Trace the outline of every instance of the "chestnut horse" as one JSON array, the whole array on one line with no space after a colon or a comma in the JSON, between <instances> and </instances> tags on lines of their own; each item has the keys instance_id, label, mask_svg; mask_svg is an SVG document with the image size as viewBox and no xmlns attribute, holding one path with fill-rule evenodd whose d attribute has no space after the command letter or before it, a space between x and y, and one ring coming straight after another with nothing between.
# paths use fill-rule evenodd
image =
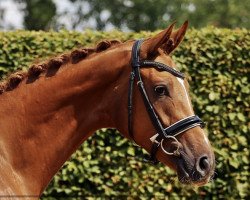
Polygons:
<instances>
[{"instance_id":1,"label":"chestnut horse","mask_svg":"<svg viewBox=\"0 0 250 200\"><path fill-rule=\"evenodd\" d=\"M188 93L188 84L181 73L174 68L175 64L170 57L170 53L181 43L187 28L187 21L178 30L172 31L174 24L155 36L139 42L129 41L122 43L115 40L100 42L94 49L78 49L68 54L64 54L42 63L31 66L27 72L16 72L0 84L0 125L1 129L0 136L0 196L10 197L23 196L27 195L36 198L40 196L53 177L75 150L89 137L97 130L106 127L111 127L115 128L126 137L133 140L147 151L152 153L151 158L158 160L176 171L181 182L200 186L206 184L213 174L215 164L213 151L207 138L201 126L202 122L194 113ZM171 128L175 130L173 135L166 135ZM135 77L129 78L131 74L135 69ZM149 62L138 62L145 59Z\"/></svg>"}]
</instances>

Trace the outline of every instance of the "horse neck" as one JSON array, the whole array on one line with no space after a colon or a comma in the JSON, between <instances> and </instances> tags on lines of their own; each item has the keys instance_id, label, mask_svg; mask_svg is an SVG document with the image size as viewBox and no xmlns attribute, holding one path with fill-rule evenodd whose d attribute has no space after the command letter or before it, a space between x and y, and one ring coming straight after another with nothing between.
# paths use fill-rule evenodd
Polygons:
<instances>
[{"instance_id":1,"label":"horse neck","mask_svg":"<svg viewBox=\"0 0 250 200\"><path fill-rule=\"evenodd\" d=\"M96 54L72 66L62 66L53 76L47 77L42 77L30 84L23 82L14 90L3 94L0 99L2 107L0 114L1 119L1 127L4 127L0 135L1 146L0 151L4 157L6 163L5 167L9 167L10 173L15 173L24 187L25 188L19 189L29 194L41 194L51 179L63 164L78 147L85 140L98 129L105 127L116 127L115 120L117 113L117 108L123 95L118 92L117 87L124 78L124 73L128 73L128 59L129 54L121 50L116 51L111 49L111 50ZM12 115L7 114L11 109ZM125 78L127 82L127 74Z\"/></svg>"}]
</instances>

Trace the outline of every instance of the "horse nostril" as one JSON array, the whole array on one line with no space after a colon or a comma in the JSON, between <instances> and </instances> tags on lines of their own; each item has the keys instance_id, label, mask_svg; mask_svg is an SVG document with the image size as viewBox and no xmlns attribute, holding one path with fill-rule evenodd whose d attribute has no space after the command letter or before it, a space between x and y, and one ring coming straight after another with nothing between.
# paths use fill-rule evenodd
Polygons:
<instances>
[{"instance_id":1,"label":"horse nostril","mask_svg":"<svg viewBox=\"0 0 250 200\"><path fill-rule=\"evenodd\" d=\"M209 160L207 156L203 156L199 158L197 164L197 166L196 167L198 172L203 176L205 176L210 168Z\"/></svg>"}]
</instances>

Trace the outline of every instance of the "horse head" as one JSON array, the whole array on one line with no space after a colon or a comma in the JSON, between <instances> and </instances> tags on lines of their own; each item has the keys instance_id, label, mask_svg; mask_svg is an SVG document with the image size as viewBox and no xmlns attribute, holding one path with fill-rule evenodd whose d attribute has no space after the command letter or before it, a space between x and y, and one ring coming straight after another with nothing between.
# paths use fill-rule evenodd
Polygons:
<instances>
[{"instance_id":1,"label":"horse head","mask_svg":"<svg viewBox=\"0 0 250 200\"><path fill-rule=\"evenodd\" d=\"M135 42L132 49L130 66L131 70L130 81L128 107L128 127L127 136L135 141L139 145L146 149L151 154L150 161L155 163L158 160L173 169L177 171L179 182L191 184L202 185L208 182L213 175L215 162L212 148L206 135L203 129L204 124L199 117L195 115L188 92L188 83L183 74L177 70L175 64L169 55L179 46L185 34L188 24L186 21L178 30L173 31L174 23L169 27L155 36L144 40L140 40Z\"/></svg>"}]
</instances>

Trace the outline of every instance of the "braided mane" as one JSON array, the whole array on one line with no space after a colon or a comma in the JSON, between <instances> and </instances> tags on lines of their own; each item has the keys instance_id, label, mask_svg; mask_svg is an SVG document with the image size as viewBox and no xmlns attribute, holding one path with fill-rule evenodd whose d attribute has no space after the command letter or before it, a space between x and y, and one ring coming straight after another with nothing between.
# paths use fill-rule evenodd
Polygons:
<instances>
[{"instance_id":1,"label":"braided mane","mask_svg":"<svg viewBox=\"0 0 250 200\"><path fill-rule=\"evenodd\" d=\"M8 77L0 83L0 94L4 93L5 91L9 91L14 89L26 78L33 81L39 78L40 75L45 74L48 70L52 69L56 70L60 68L61 66L66 64L69 63L75 64L79 62L88 56L94 53L98 53L104 51L109 48L121 43L120 41L116 40L106 40L99 42L95 48L82 48L74 50L70 53L61 54L61 55L52 58L44 62L36 64L34 64L30 67L29 67L27 71L21 71L15 72Z\"/></svg>"}]
</instances>

